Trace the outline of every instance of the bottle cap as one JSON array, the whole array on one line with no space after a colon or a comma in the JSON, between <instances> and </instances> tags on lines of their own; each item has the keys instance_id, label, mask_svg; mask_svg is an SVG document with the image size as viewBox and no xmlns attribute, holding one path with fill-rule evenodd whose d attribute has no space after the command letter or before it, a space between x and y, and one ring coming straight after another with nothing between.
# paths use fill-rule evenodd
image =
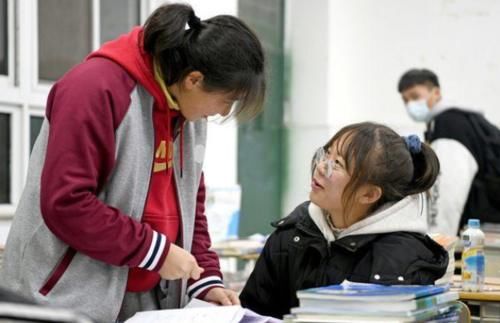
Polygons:
<instances>
[{"instance_id":1,"label":"bottle cap","mask_svg":"<svg viewBox=\"0 0 500 323\"><path fill-rule=\"evenodd\" d=\"M478 219L469 219L468 222L468 227L471 228L477 229L480 228L480 220Z\"/></svg>"}]
</instances>

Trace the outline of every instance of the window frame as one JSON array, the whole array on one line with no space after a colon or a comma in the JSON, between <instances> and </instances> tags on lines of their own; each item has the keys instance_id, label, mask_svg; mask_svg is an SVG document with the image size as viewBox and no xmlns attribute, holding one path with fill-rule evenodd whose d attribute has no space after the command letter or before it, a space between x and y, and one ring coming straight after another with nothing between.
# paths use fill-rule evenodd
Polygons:
<instances>
[{"instance_id":1,"label":"window frame","mask_svg":"<svg viewBox=\"0 0 500 323\"><path fill-rule=\"evenodd\" d=\"M41 80L39 77L39 55L38 48L39 50L38 41L38 4L40 0L35 0L32 9L32 35L34 36L33 43L34 47L32 51L33 55L32 60L33 65L31 82L33 91L40 93L45 93L49 91L54 81ZM101 46L100 42L101 38L100 31L101 26L100 5L101 0L91 0L91 30L92 40L91 42L92 46L91 50L95 51ZM137 0L140 2L139 7L139 23L143 24L148 15L150 4L147 0Z\"/></svg>"},{"instance_id":2,"label":"window frame","mask_svg":"<svg viewBox=\"0 0 500 323\"><path fill-rule=\"evenodd\" d=\"M0 113L10 115L10 145L11 149L10 156L10 203L4 203L0 204L0 219L5 218L9 218L13 216L15 211L15 208L20 197L22 188L22 182L18 179L22 178L23 167L22 162L23 136L15 136L22 132L21 126L22 110L21 108L13 105L0 104Z\"/></svg>"},{"instance_id":3,"label":"window frame","mask_svg":"<svg viewBox=\"0 0 500 323\"><path fill-rule=\"evenodd\" d=\"M0 220L12 220L25 183L30 155L30 116L44 117L46 101L50 90L55 82L39 80L38 71L38 5L40 0L7 0L8 24L8 75L0 75L0 113L6 113L10 115L11 152L10 157L10 203L0 204ZM92 46L91 51L100 48L100 0L91 0ZM139 23L143 24L150 13L150 9L158 5L155 0L139 0Z\"/></svg>"},{"instance_id":4,"label":"window frame","mask_svg":"<svg viewBox=\"0 0 500 323\"><path fill-rule=\"evenodd\" d=\"M15 10L14 5L16 4L14 0L6 0L7 6L7 69L8 67L7 75L1 74L0 77L0 88L6 88L14 85L14 81L15 71L14 72L15 64L15 41L16 37L15 30L15 16L14 14Z\"/></svg>"},{"instance_id":5,"label":"window frame","mask_svg":"<svg viewBox=\"0 0 500 323\"><path fill-rule=\"evenodd\" d=\"M32 18L31 31L33 48L31 52L32 54L31 61L32 65L31 74L31 88L34 93L48 93L55 81L40 79L39 72L39 45L38 12L39 0L35 0L32 5L31 14ZM96 50L99 44L95 42L95 37L99 37L98 33L100 24L99 21L99 17L96 18L96 11L99 15L99 4L100 0L91 0L91 15L90 19L92 40L91 42L92 46L91 51ZM97 27L94 25L97 24Z\"/></svg>"},{"instance_id":6,"label":"window frame","mask_svg":"<svg viewBox=\"0 0 500 323\"><path fill-rule=\"evenodd\" d=\"M23 154L27 154L28 158L28 160L31 154L31 117L40 117L44 118L45 116L45 107L41 106L31 106L27 111L25 115L24 125L25 124L27 124L25 128L27 132L26 136L27 140L26 147L25 151L23 151Z\"/></svg>"}]
</instances>

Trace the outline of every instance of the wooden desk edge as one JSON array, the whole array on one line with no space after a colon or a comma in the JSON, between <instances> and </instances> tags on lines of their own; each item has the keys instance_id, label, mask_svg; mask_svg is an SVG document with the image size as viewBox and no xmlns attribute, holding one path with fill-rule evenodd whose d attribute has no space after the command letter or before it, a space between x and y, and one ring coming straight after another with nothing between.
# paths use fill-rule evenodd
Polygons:
<instances>
[{"instance_id":1,"label":"wooden desk edge","mask_svg":"<svg viewBox=\"0 0 500 323\"><path fill-rule=\"evenodd\" d=\"M500 302L500 292L494 292L496 291L488 292L489 291L481 292L464 292L460 291L459 294L459 299L463 301L477 301L496 302Z\"/></svg>"}]
</instances>

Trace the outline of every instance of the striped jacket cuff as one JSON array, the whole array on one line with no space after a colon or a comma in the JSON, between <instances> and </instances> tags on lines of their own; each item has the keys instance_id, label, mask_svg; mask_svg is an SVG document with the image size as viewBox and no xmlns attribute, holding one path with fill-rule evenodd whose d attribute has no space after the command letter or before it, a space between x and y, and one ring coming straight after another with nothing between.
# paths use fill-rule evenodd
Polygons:
<instances>
[{"instance_id":1,"label":"striped jacket cuff","mask_svg":"<svg viewBox=\"0 0 500 323\"><path fill-rule=\"evenodd\" d=\"M138 267L151 271L158 271L161 267L163 262L170 247L170 243L165 235L162 234L155 231L153 231L152 240L147 253L141 262Z\"/></svg>"},{"instance_id":2,"label":"striped jacket cuff","mask_svg":"<svg viewBox=\"0 0 500 323\"><path fill-rule=\"evenodd\" d=\"M204 292L206 290L210 288L216 287L220 287L224 288L224 284L219 276L208 276L196 281L188 287L187 292L189 298L194 298L198 296Z\"/></svg>"}]
</instances>

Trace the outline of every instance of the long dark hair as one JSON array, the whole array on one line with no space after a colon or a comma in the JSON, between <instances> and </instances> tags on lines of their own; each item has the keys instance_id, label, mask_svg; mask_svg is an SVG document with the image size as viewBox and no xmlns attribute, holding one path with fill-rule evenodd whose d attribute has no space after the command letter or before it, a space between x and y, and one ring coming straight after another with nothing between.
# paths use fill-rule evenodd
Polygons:
<instances>
[{"instance_id":1,"label":"long dark hair","mask_svg":"<svg viewBox=\"0 0 500 323\"><path fill-rule=\"evenodd\" d=\"M181 80L192 71L200 71L204 76L203 84L205 90L233 93L239 98L236 106L235 113L239 119L248 119L258 114L262 109L266 90L264 60L264 53L260 42L256 36L245 23L235 17L227 15L221 15L202 21L196 16L191 6L183 4L168 4L160 7L153 12L144 25L144 48L146 52L150 53L159 65L166 84L171 85Z\"/></svg>"},{"instance_id":2,"label":"long dark hair","mask_svg":"<svg viewBox=\"0 0 500 323\"><path fill-rule=\"evenodd\" d=\"M334 142L338 142L337 152L346 161L346 168L351 177L342 194L342 203L345 210L349 210L348 206L352 205L357 189L364 184L372 184L381 188L382 196L371 209L375 209L384 203L398 201L409 195L420 193L429 189L434 183L439 173L440 166L439 161L434 151L426 143L421 143L421 151L410 153L404 138L388 127L377 123L364 122L346 126L336 133L325 145L324 149L330 148Z\"/></svg>"}]
</instances>

